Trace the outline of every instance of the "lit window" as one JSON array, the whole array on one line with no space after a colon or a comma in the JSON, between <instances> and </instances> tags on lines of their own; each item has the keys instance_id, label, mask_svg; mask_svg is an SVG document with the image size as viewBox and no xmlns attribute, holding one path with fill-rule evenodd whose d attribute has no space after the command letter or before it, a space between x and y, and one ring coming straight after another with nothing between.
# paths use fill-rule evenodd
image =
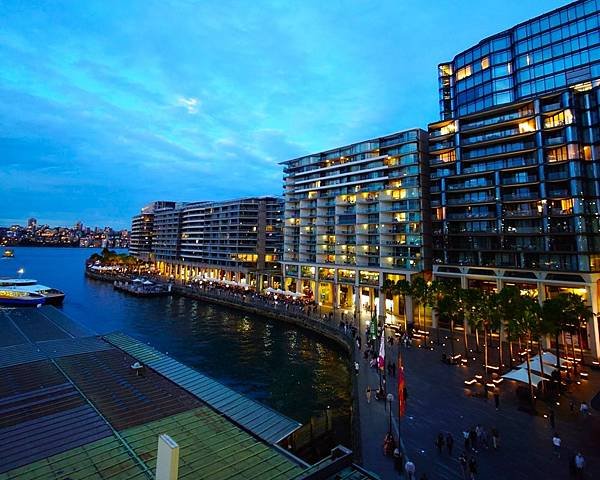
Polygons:
<instances>
[{"instance_id":1,"label":"lit window","mask_svg":"<svg viewBox=\"0 0 600 480\"><path fill-rule=\"evenodd\" d=\"M456 80L458 81L470 76L472 74L472 70L471 65L468 65L458 70L456 74Z\"/></svg>"},{"instance_id":2,"label":"lit window","mask_svg":"<svg viewBox=\"0 0 600 480\"><path fill-rule=\"evenodd\" d=\"M489 68L489 57L486 56L481 59L481 69L484 70L488 68Z\"/></svg>"},{"instance_id":3,"label":"lit window","mask_svg":"<svg viewBox=\"0 0 600 480\"><path fill-rule=\"evenodd\" d=\"M534 121L526 121L528 122L523 122L519 123L518 128L519 126L519 133L525 133L534 132L535 130L535 125Z\"/></svg>"}]
</instances>

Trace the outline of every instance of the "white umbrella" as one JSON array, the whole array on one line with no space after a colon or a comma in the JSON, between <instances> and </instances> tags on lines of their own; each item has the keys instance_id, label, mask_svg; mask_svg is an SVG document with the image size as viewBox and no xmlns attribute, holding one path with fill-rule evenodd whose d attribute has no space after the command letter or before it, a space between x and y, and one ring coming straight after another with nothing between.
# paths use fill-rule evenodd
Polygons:
<instances>
[{"instance_id":1,"label":"white umbrella","mask_svg":"<svg viewBox=\"0 0 600 480\"><path fill-rule=\"evenodd\" d=\"M142 282L143 281L139 278L136 278L132 281L136 283Z\"/></svg>"},{"instance_id":2,"label":"white umbrella","mask_svg":"<svg viewBox=\"0 0 600 480\"><path fill-rule=\"evenodd\" d=\"M147 280L143 282L143 285L153 285L153 282L152 282L148 280Z\"/></svg>"}]
</instances>

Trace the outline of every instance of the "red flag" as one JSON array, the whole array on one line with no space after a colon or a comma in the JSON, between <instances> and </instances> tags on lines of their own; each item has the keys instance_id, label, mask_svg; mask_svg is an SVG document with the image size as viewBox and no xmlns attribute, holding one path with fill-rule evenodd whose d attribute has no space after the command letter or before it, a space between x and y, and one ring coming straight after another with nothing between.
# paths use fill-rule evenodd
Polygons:
<instances>
[{"instance_id":1,"label":"red flag","mask_svg":"<svg viewBox=\"0 0 600 480\"><path fill-rule=\"evenodd\" d=\"M398 406L399 410L398 412L399 418L403 417L405 414L406 407L404 391L405 391L405 380L404 369L401 361L400 354L398 357Z\"/></svg>"}]
</instances>

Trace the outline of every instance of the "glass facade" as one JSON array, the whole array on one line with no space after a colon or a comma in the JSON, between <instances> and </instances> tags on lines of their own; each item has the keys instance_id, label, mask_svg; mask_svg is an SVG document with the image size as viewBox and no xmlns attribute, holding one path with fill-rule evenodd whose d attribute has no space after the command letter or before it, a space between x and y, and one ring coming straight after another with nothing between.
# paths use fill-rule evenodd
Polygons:
<instances>
[{"instance_id":1,"label":"glass facade","mask_svg":"<svg viewBox=\"0 0 600 480\"><path fill-rule=\"evenodd\" d=\"M440 66L441 121L429 126L430 182L434 265L446 265L598 273L600 194L600 39L598 1L587 0L573 3L482 41L477 46L457 55L452 62Z\"/></svg>"},{"instance_id":2,"label":"glass facade","mask_svg":"<svg viewBox=\"0 0 600 480\"><path fill-rule=\"evenodd\" d=\"M459 54L452 61L439 66L439 86L441 119L448 119L467 115L560 89L595 81L600 77L600 24L599 0L588 0L576 2L523 23L482 41L478 45Z\"/></svg>"}]
</instances>

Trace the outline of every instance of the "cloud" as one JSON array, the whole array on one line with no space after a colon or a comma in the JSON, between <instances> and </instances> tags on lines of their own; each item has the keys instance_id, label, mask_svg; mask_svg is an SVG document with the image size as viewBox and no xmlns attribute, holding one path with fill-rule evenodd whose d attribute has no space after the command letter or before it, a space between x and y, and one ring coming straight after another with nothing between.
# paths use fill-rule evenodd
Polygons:
<instances>
[{"instance_id":1,"label":"cloud","mask_svg":"<svg viewBox=\"0 0 600 480\"><path fill-rule=\"evenodd\" d=\"M177 100L177 105L182 106L186 108L189 114L197 114L198 112L199 102L197 98L191 97L188 98L180 96Z\"/></svg>"},{"instance_id":2,"label":"cloud","mask_svg":"<svg viewBox=\"0 0 600 480\"><path fill-rule=\"evenodd\" d=\"M342 2L264 0L260 2L171 0L124 2L116 0L66 0L58 5L48 2L3 2L0 44L0 184L1 226L6 220L34 216L65 220L68 225L79 219L91 224L111 219L114 226L125 226L144 203L160 198L187 201L282 193L281 161L434 121L438 118L436 65L489 35L562 3L558 0L526 3L508 0L493 15L476 0L465 0L459 9L449 0L425 3L414 0L349 0Z\"/></svg>"}]
</instances>

